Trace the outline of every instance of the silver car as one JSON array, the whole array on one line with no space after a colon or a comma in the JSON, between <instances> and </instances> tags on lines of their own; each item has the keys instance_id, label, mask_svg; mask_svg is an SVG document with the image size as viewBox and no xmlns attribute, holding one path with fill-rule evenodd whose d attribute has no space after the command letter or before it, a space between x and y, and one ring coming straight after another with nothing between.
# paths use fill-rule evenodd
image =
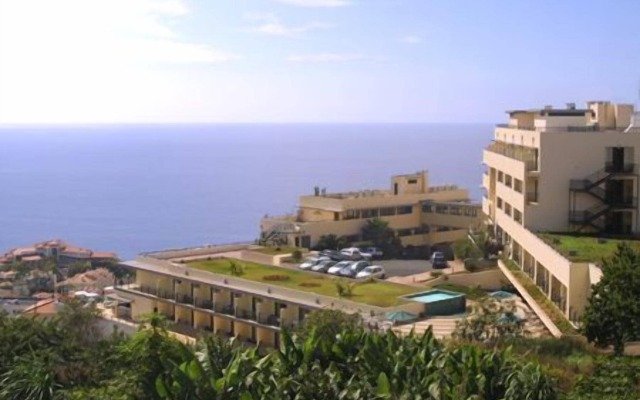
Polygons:
<instances>
[{"instance_id":1,"label":"silver car","mask_svg":"<svg viewBox=\"0 0 640 400\"><path fill-rule=\"evenodd\" d=\"M348 267L354 262L350 261L341 261L336 264L328 269L327 272L328 273L332 275L338 275L340 271L344 268Z\"/></svg>"},{"instance_id":2,"label":"silver car","mask_svg":"<svg viewBox=\"0 0 640 400\"><path fill-rule=\"evenodd\" d=\"M330 260L325 260L311 267L311 270L315 272L321 272L326 273L329 269L330 268L336 264L336 261Z\"/></svg>"}]
</instances>

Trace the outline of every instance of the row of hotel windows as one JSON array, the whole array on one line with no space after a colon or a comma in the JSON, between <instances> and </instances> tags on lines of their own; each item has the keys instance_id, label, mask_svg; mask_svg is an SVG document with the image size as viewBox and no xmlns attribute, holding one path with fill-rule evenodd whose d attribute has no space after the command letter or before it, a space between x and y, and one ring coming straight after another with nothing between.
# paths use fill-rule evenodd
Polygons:
<instances>
[{"instance_id":1,"label":"row of hotel windows","mask_svg":"<svg viewBox=\"0 0 640 400\"><path fill-rule=\"evenodd\" d=\"M512 189L519 193L523 193L523 181L516 178L514 178L510 175L502 172L503 171L497 171L497 180Z\"/></svg>"},{"instance_id":2,"label":"row of hotel windows","mask_svg":"<svg viewBox=\"0 0 640 400\"><path fill-rule=\"evenodd\" d=\"M361 219L368 219L378 217L399 215L412 214L413 210L413 206L407 205L408 206L391 207L368 209L358 209L346 210L342 215L342 220Z\"/></svg>"},{"instance_id":3,"label":"row of hotel windows","mask_svg":"<svg viewBox=\"0 0 640 400\"><path fill-rule=\"evenodd\" d=\"M517 223L522 224L522 212L514 207L512 207L509 203L505 202L502 198L498 197L497 198L497 208L502 210L508 215L514 219Z\"/></svg>"},{"instance_id":4,"label":"row of hotel windows","mask_svg":"<svg viewBox=\"0 0 640 400\"><path fill-rule=\"evenodd\" d=\"M425 213L433 213L451 215L467 216L472 217L477 217L479 207L473 206L459 205L445 204L423 203L422 206L422 211Z\"/></svg>"},{"instance_id":5,"label":"row of hotel windows","mask_svg":"<svg viewBox=\"0 0 640 400\"><path fill-rule=\"evenodd\" d=\"M422 225L424 226L410 228L398 229L396 230L396 234L400 237L404 237L418 235L427 234L431 232L439 232L459 230L464 228L446 226L434 225ZM354 235L345 235L345 240L352 243L361 241L363 240L361 235L356 234Z\"/></svg>"}]
</instances>

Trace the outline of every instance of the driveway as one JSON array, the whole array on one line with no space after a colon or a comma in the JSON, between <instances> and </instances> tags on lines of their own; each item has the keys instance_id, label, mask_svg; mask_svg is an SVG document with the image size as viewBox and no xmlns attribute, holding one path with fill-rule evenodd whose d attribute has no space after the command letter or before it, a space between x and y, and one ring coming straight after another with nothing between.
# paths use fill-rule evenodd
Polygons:
<instances>
[{"instance_id":1,"label":"driveway","mask_svg":"<svg viewBox=\"0 0 640 400\"><path fill-rule=\"evenodd\" d=\"M381 260L379 261L373 261L373 264L382 266L385 268L387 277L408 276L427 272L433 270L430 261L424 260Z\"/></svg>"}]
</instances>

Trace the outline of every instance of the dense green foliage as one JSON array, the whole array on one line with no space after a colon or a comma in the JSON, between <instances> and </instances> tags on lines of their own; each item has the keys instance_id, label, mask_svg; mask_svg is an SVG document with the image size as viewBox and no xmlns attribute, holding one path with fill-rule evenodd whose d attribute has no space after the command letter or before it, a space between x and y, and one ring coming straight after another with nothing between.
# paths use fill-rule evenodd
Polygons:
<instances>
[{"instance_id":1,"label":"dense green foliage","mask_svg":"<svg viewBox=\"0 0 640 400\"><path fill-rule=\"evenodd\" d=\"M375 218L367 221L366 224L362 229L362 239L371 242L373 246L377 247L382 250L385 258L393 258L399 255L402 251L402 245L401 241L397 236L395 231L389 227L388 222L379 218Z\"/></svg>"},{"instance_id":2,"label":"dense green foliage","mask_svg":"<svg viewBox=\"0 0 640 400\"><path fill-rule=\"evenodd\" d=\"M342 248L347 247L349 244L344 236L338 236L334 234L328 234L326 235L321 235L314 249L317 250L338 250Z\"/></svg>"},{"instance_id":3,"label":"dense green foliage","mask_svg":"<svg viewBox=\"0 0 640 400\"><path fill-rule=\"evenodd\" d=\"M623 359L606 358L596 364L594 375L588 368L574 390L563 397L554 378L570 372L568 359L578 354L582 357L590 357L578 342L552 340L542 341L518 338L495 345L464 342L439 342L430 333L400 337L391 332L383 333L366 331L360 327L358 318L347 316L336 311L311 313L301 329L292 334L283 333L280 348L270 352L212 336L201 338L193 348L174 339L165 328L165 321L157 315L150 315L140 330L130 338L116 332L103 336L95 325L96 311L89 307L72 304L51 320L0 315L0 400L84 400L239 399L431 399L446 400L469 399L593 399L605 400L636 399L639 364ZM563 357L558 366L547 362L544 357ZM549 374L550 367L558 369L560 373Z\"/></svg>"},{"instance_id":4,"label":"dense green foliage","mask_svg":"<svg viewBox=\"0 0 640 400\"><path fill-rule=\"evenodd\" d=\"M616 353L621 354L624 350L624 342L629 341L635 341L640 340L640 281L640 251L635 250L627 244L623 243L618 246L616 253L609 259L604 259L602 267L603 275L600 281L593 288L583 319L583 330L588 339L599 346L606 346L613 345Z\"/></svg>"}]
</instances>

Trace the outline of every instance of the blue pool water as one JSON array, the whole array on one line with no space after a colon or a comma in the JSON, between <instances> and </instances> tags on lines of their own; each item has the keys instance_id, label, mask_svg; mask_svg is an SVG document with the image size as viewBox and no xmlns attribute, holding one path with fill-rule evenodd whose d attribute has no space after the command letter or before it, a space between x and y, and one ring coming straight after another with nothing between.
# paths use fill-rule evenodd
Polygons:
<instances>
[{"instance_id":1,"label":"blue pool water","mask_svg":"<svg viewBox=\"0 0 640 400\"><path fill-rule=\"evenodd\" d=\"M409 297L411 300L424 303L429 303L455 298L460 296L460 294L455 294L437 291L432 291Z\"/></svg>"}]
</instances>

